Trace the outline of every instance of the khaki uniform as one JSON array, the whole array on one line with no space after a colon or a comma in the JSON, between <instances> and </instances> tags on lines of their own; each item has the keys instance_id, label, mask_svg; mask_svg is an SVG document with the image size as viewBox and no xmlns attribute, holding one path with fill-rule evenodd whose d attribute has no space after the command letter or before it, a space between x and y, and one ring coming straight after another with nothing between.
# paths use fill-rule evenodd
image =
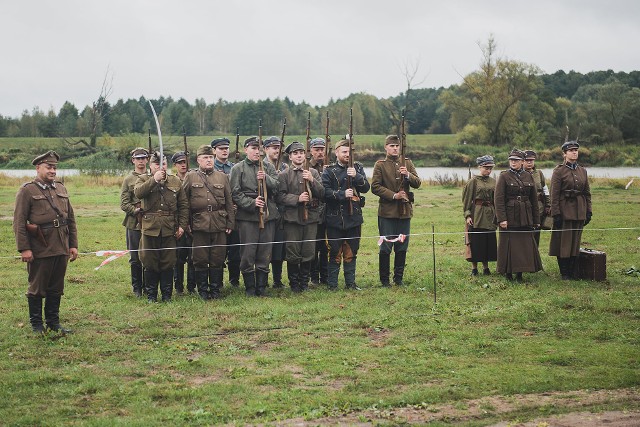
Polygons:
<instances>
[{"instance_id":1,"label":"khaki uniform","mask_svg":"<svg viewBox=\"0 0 640 427\"><path fill-rule=\"evenodd\" d=\"M141 237L141 226L135 214L135 210L141 207L141 203L134 193L134 188L138 178L141 174L135 171L133 171L126 176L122 183L120 195L120 209L126 213L122 224L125 228L127 249L129 250L129 261L131 273L131 280L133 290L136 295L140 295L143 285L142 267L139 256L139 249Z\"/></svg>"},{"instance_id":2,"label":"khaki uniform","mask_svg":"<svg viewBox=\"0 0 640 427\"><path fill-rule=\"evenodd\" d=\"M312 261L310 271L310 278L312 283L321 284L327 284L328 254L328 250L326 238L325 213L325 203L323 198L319 202L318 222L316 234L315 251L314 258ZM318 162L314 159L311 159L310 163L310 167L316 170L321 177L324 170L324 163Z\"/></svg>"},{"instance_id":3,"label":"khaki uniform","mask_svg":"<svg viewBox=\"0 0 640 427\"><path fill-rule=\"evenodd\" d=\"M240 268L240 248L239 244L240 242L237 227L234 227L231 233L227 235L226 242L227 246L226 253L226 257L229 277L229 281L232 286L239 286ZM227 175L227 180L229 180L231 170L234 164L234 163L228 160L222 164L217 158L214 162L214 169L217 171L222 172Z\"/></svg>"},{"instance_id":4,"label":"khaki uniform","mask_svg":"<svg viewBox=\"0 0 640 427\"><path fill-rule=\"evenodd\" d=\"M470 246L471 257L467 261L474 262L484 262L497 261L496 220L494 202L496 180L489 176L476 175L468 181L464 188L462 196L462 201L465 220L471 216L474 225L468 229L468 243Z\"/></svg>"},{"instance_id":5,"label":"khaki uniform","mask_svg":"<svg viewBox=\"0 0 640 427\"><path fill-rule=\"evenodd\" d=\"M371 192L379 197L378 217L401 219L411 218L413 213L413 204L393 199L393 195L402 189L404 178L399 171L400 163L397 156L388 156L383 160L378 160L374 166L371 183ZM421 180L418 176L415 168L411 160L406 159L406 167L409 173L409 186L412 188L419 188L421 184ZM403 205L405 209L403 213Z\"/></svg>"}]
</instances>

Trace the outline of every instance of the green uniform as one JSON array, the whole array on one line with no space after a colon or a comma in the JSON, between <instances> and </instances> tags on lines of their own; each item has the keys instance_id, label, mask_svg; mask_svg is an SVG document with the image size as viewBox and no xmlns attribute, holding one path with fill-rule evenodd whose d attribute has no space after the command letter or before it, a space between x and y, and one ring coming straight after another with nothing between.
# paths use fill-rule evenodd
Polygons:
<instances>
[{"instance_id":1,"label":"green uniform","mask_svg":"<svg viewBox=\"0 0 640 427\"><path fill-rule=\"evenodd\" d=\"M129 261L131 273L131 282L133 290L136 295L141 295L143 283L142 267L139 256L139 248L141 237L141 225L138 221L138 217L135 210L141 207L140 200L134 195L134 188L138 178L141 174L135 171L133 171L126 176L122 183L120 195L120 209L126 213L122 224L125 228L126 232L126 242L129 253Z\"/></svg>"},{"instance_id":2,"label":"green uniform","mask_svg":"<svg viewBox=\"0 0 640 427\"><path fill-rule=\"evenodd\" d=\"M494 196L496 184L496 180L489 176L476 175L468 181L463 190L462 198L463 212L465 220L470 217L474 224L468 228L468 244L470 249L471 255L467 260L471 262L481 262L485 263L497 260L496 221L494 203Z\"/></svg>"}]
</instances>

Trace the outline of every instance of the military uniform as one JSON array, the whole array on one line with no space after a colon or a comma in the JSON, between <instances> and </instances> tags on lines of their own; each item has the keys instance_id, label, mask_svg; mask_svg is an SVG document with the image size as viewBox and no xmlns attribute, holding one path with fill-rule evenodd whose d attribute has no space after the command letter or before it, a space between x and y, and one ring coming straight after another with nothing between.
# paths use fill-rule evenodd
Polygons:
<instances>
[{"instance_id":1,"label":"military uniform","mask_svg":"<svg viewBox=\"0 0 640 427\"><path fill-rule=\"evenodd\" d=\"M284 237L286 244L286 254L288 278L292 291L297 292L306 289L309 281L310 265L314 257L317 226L320 216L320 201L324 196L324 190L319 173L314 169L309 169L314 180L310 185L312 200L305 205L299 202L299 195L306 191L305 181L302 177L304 169L291 165L287 170L279 175L279 200L283 207ZM298 150L303 150L302 144L295 142L287 146L287 153Z\"/></svg>"},{"instance_id":2,"label":"military uniform","mask_svg":"<svg viewBox=\"0 0 640 427\"><path fill-rule=\"evenodd\" d=\"M31 182L24 184L18 191L16 198L13 222L13 230L15 235L17 250L23 254L23 260L28 262L27 267L29 285L26 294L29 304L30 322L34 332L44 332L42 313L42 301L45 297L45 324L52 330L69 332L60 325L59 312L61 297L64 292L64 279L70 255L72 262L77 255L78 241L77 230L74 212L65 186L59 181L46 182L38 176ZM32 164L37 166L43 163L56 166L60 157L53 150L33 159ZM32 254L32 259L27 261L24 257L29 250ZM30 227L31 231L26 230Z\"/></svg>"},{"instance_id":3,"label":"military uniform","mask_svg":"<svg viewBox=\"0 0 640 427\"><path fill-rule=\"evenodd\" d=\"M551 214L554 218L553 231L551 237L549 255L557 257L561 273L564 279L575 276L583 227L591 220L592 210L590 187L586 170L577 163L567 163L556 166L553 172L551 180ZM565 147L572 148L580 146L574 141L563 144L563 152Z\"/></svg>"},{"instance_id":4,"label":"military uniform","mask_svg":"<svg viewBox=\"0 0 640 427\"><path fill-rule=\"evenodd\" d=\"M395 252L393 282L402 286L410 233L410 222L413 212L412 193L408 193L411 201L407 202L402 200L394 199L395 194L407 187L420 188L421 181L412 162L406 158L405 165L409 174L408 179L399 173L400 161L399 156L393 156L387 155L384 160L378 160L374 166L371 184L371 192L379 197L378 218L378 227L380 235L394 240L401 234L407 236L404 241L390 242L384 242L380 245L379 258L379 268L380 280L383 286L389 286L390 264L390 255L393 248ZM397 144L397 139L388 138L391 143Z\"/></svg>"},{"instance_id":5,"label":"military uniform","mask_svg":"<svg viewBox=\"0 0 640 427\"><path fill-rule=\"evenodd\" d=\"M363 220L361 201L345 198L345 190L347 190L347 166L337 161L322 172L322 181L325 192L325 222L329 247L328 284L330 289L337 289L338 279L341 261L344 261L344 274L346 288L358 289L355 282L356 260L360 242L361 228ZM370 188L364 169L357 161L354 165L356 176L352 178L352 184L355 196L368 192ZM349 204L352 208L352 214L349 213Z\"/></svg>"},{"instance_id":6,"label":"military uniform","mask_svg":"<svg viewBox=\"0 0 640 427\"><path fill-rule=\"evenodd\" d=\"M471 217L473 225L468 227L468 235L471 257L467 259L470 262L480 262L484 263L497 261L497 256L496 221L494 203L496 180L490 176L477 175L468 181L464 188L462 197L463 213L465 219ZM490 272L485 270L484 274L489 274ZM478 274L477 270L473 273Z\"/></svg>"},{"instance_id":7,"label":"military uniform","mask_svg":"<svg viewBox=\"0 0 640 427\"><path fill-rule=\"evenodd\" d=\"M263 210L264 229L259 228L260 210L256 208L255 200L258 196L258 189L259 183L256 175L259 169L258 161L252 161L246 158L244 160L234 165L231 171L230 178L232 197L237 206L236 219L236 226L239 232L241 259L240 267L247 295L264 295L267 284L272 247L272 242L276 221L279 217L277 206L273 197L267 197L267 204ZM276 193L278 186L278 178L274 167L268 163L263 163L263 168L266 175L265 179L268 193ZM250 138L245 142L245 146L256 143L257 138Z\"/></svg>"},{"instance_id":8,"label":"military uniform","mask_svg":"<svg viewBox=\"0 0 640 427\"><path fill-rule=\"evenodd\" d=\"M184 267L187 266L187 292L194 293L196 288L195 277L195 272L192 255L192 251L193 239L191 234L191 230L187 229L177 241L176 256L176 263L174 267L173 278L175 292L180 295L184 292ZM187 154L183 151L178 151L172 156L171 160L174 165L179 162L187 161ZM186 173L183 175L177 172L176 176L184 183Z\"/></svg>"},{"instance_id":9,"label":"military uniform","mask_svg":"<svg viewBox=\"0 0 640 427\"><path fill-rule=\"evenodd\" d=\"M141 200L144 213L142 219L142 237L140 247L141 252L140 257L145 270L145 283L148 299L156 302L159 281L163 302L171 299L172 289L173 271L176 261L176 239L175 234L179 226L186 230L188 223L188 201L182 187L182 183L177 176L167 174L165 181L157 182L152 175L141 175L138 179L134 188L134 195Z\"/></svg>"},{"instance_id":10,"label":"military uniform","mask_svg":"<svg viewBox=\"0 0 640 427\"><path fill-rule=\"evenodd\" d=\"M312 283L319 284L327 284L328 268L328 251L326 235L325 218L325 205L324 198L319 199L317 231L316 237L314 258L311 263L310 274L310 279ZM324 159L324 162L319 162L312 158L310 161L310 168L315 169L322 177L325 161L328 165L328 159ZM326 143L324 138L314 138L310 143L310 148L319 147L324 148Z\"/></svg>"}]
</instances>

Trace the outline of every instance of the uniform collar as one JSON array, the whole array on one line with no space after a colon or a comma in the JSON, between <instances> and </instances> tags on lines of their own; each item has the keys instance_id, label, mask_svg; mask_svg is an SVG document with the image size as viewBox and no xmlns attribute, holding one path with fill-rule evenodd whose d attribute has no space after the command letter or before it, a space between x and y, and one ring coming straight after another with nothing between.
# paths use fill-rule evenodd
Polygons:
<instances>
[{"instance_id":1,"label":"uniform collar","mask_svg":"<svg viewBox=\"0 0 640 427\"><path fill-rule=\"evenodd\" d=\"M566 164L565 162L565 166L573 170L576 170L578 166L577 162L571 163L567 162Z\"/></svg>"},{"instance_id":2,"label":"uniform collar","mask_svg":"<svg viewBox=\"0 0 640 427\"><path fill-rule=\"evenodd\" d=\"M37 178L34 182L43 189L47 189L51 188L55 189L56 188L56 184L54 180L50 185L49 183L45 183L45 182Z\"/></svg>"}]
</instances>

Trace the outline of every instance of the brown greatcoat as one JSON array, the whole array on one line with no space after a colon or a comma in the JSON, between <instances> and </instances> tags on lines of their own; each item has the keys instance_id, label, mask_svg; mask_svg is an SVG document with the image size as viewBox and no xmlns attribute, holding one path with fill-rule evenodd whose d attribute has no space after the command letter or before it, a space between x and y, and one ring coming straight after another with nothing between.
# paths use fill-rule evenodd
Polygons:
<instances>
[{"instance_id":1,"label":"brown greatcoat","mask_svg":"<svg viewBox=\"0 0 640 427\"><path fill-rule=\"evenodd\" d=\"M388 154L384 160L378 160L374 166L371 184L371 192L379 197L379 201L378 216L384 218L396 218L400 219L411 218L413 213L413 204L393 199L394 193L400 192L403 181L403 177L399 171L400 164L398 156L390 156ZM409 173L409 185L413 188L420 188L421 181L412 162L406 158L406 167ZM403 214L403 205L405 206L404 215Z\"/></svg>"},{"instance_id":2,"label":"brown greatcoat","mask_svg":"<svg viewBox=\"0 0 640 427\"><path fill-rule=\"evenodd\" d=\"M550 195L544 193L544 188L546 185L545 177L541 170L535 168L530 171L536 187L538 203L538 209L542 222L542 218L547 208L550 207Z\"/></svg>"},{"instance_id":3,"label":"brown greatcoat","mask_svg":"<svg viewBox=\"0 0 640 427\"><path fill-rule=\"evenodd\" d=\"M235 227L235 215L228 177L223 172L213 171L208 174L198 169L189 171L186 175L183 183L183 187L190 206L191 229L195 231L214 232L224 232Z\"/></svg>"},{"instance_id":4,"label":"brown greatcoat","mask_svg":"<svg viewBox=\"0 0 640 427\"><path fill-rule=\"evenodd\" d=\"M142 234L153 237L173 235L179 226L186 230L188 222L189 203L182 188L182 182L176 175L168 175L165 182L157 183L151 175L145 174L139 176L134 187L134 195L141 200L142 208L144 212L142 222Z\"/></svg>"}]
</instances>

